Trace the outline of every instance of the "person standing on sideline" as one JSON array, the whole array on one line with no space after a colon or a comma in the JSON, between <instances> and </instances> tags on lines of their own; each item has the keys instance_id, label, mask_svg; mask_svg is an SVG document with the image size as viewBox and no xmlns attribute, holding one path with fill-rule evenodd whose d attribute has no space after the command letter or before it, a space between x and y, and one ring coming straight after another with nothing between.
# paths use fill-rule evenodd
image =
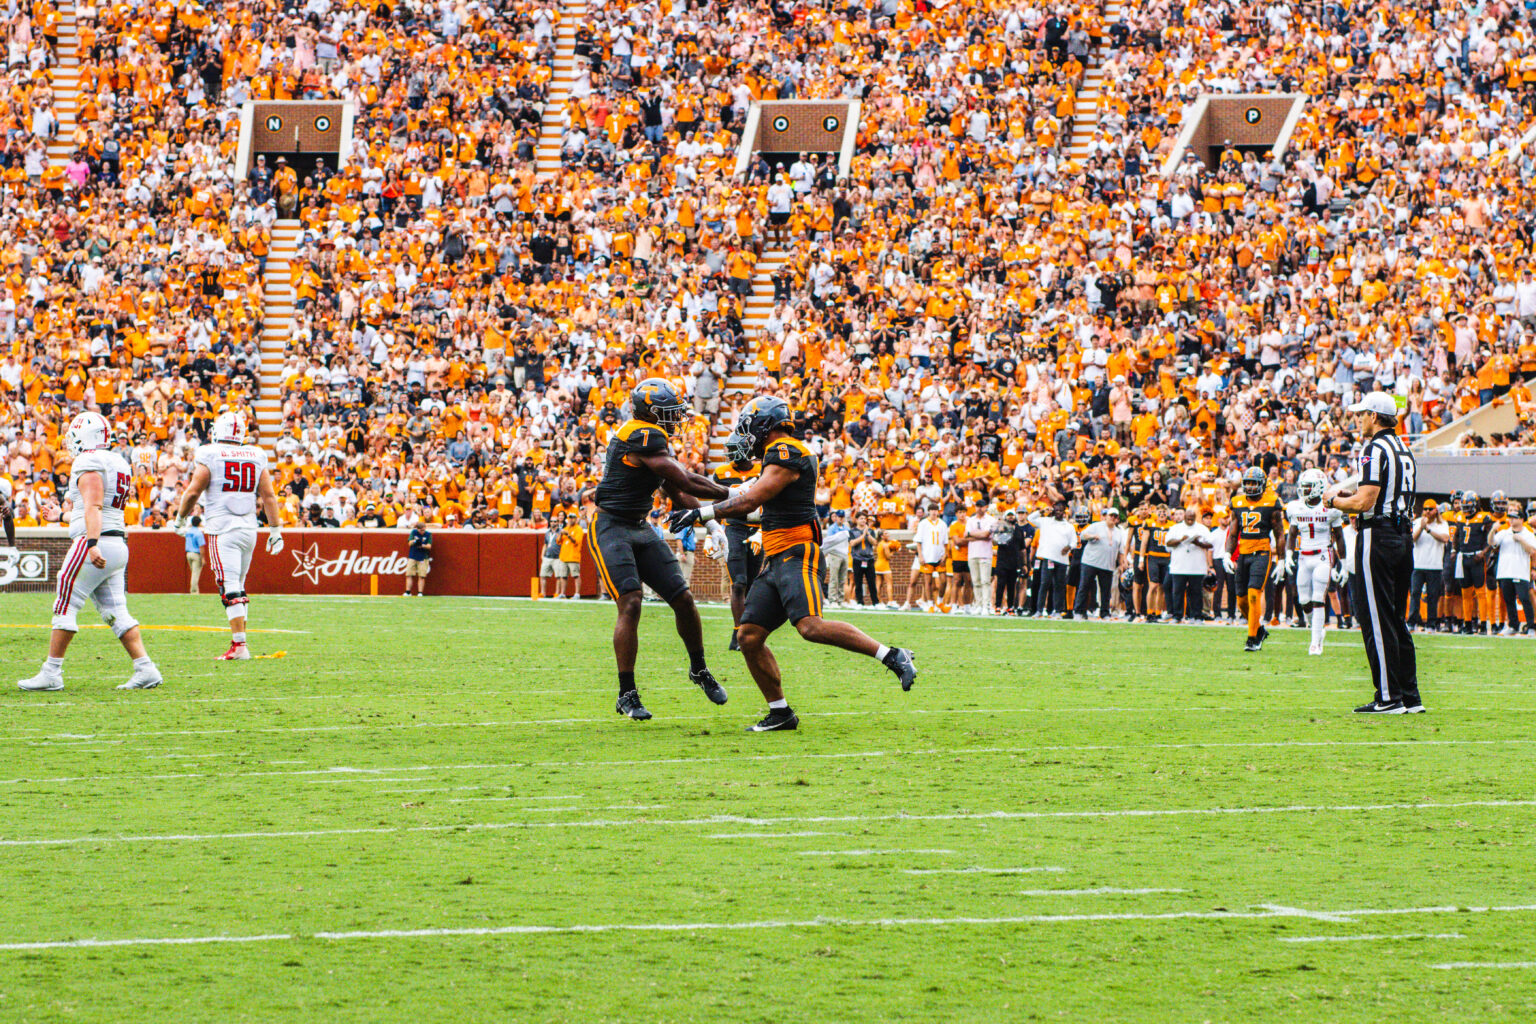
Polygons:
<instances>
[{"instance_id":1,"label":"person standing on sideline","mask_svg":"<svg viewBox=\"0 0 1536 1024\"><path fill-rule=\"evenodd\" d=\"M1020 596L1020 570L1024 563L1025 535L1019 524L1016 510L1009 509L994 533L994 540L996 547L996 577L994 583L994 610L999 614L1016 614L1022 603Z\"/></svg>"},{"instance_id":2,"label":"person standing on sideline","mask_svg":"<svg viewBox=\"0 0 1536 1024\"><path fill-rule=\"evenodd\" d=\"M907 604L923 609L937 605L942 595L942 565L948 542L947 528L940 517L940 509L935 505L929 505L923 520L919 522L914 534L913 545L917 558L917 585L909 588Z\"/></svg>"},{"instance_id":3,"label":"person standing on sideline","mask_svg":"<svg viewBox=\"0 0 1536 1024\"><path fill-rule=\"evenodd\" d=\"M1432 630L1438 628L1440 621L1440 603L1443 592L1443 568L1445 548L1450 539L1450 529L1441 516L1437 502L1431 499L1424 502L1421 516L1412 525L1413 561L1407 622L1409 628L1426 627ZM1421 599L1424 611L1421 616Z\"/></svg>"},{"instance_id":4,"label":"person standing on sideline","mask_svg":"<svg viewBox=\"0 0 1536 1024\"><path fill-rule=\"evenodd\" d=\"M973 608L976 614L989 615L992 610L991 586L993 562L993 535L998 522L984 504L966 518L967 560L973 587Z\"/></svg>"},{"instance_id":5,"label":"person standing on sideline","mask_svg":"<svg viewBox=\"0 0 1536 1024\"><path fill-rule=\"evenodd\" d=\"M425 581L430 570L430 565L432 546L432 534L427 529L424 523L418 523L409 531L408 542L406 580L404 596L412 596L412 582L416 584L415 596L424 596Z\"/></svg>"},{"instance_id":6,"label":"person standing on sideline","mask_svg":"<svg viewBox=\"0 0 1536 1024\"><path fill-rule=\"evenodd\" d=\"M1120 512L1113 507L1105 509L1102 519L1092 522L1079 533L1082 547L1081 574L1076 594L1074 618L1087 618L1090 608L1096 601L1100 618L1105 619L1109 617L1114 583L1114 571L1120 559Z\"/></svg>"},{"instance_id":7,"label":"person standing on sideline","mask_svg":"<svg viewBox=\"0 0 1536 1024\"><path fill-rule=\"evenodd\" d=\"M201 530L201 517L195 516L190 520L191 529L184 534L185 555L190 572L189 594L199 594L200 576L204 562L203 552L206 542L204 535Z\"/></svg>"},{"instance_id":8,"label":"person standing on sideline","mask_svg":"<svg viewBox=\"0 0 1536 1024\"><path fill-rule=\"evenodd\" d=\"M1169 552L1170 600L1169 611L1173 622L1200 621L1203 614L1203 587L1205 578L1211 567L1211 554L1214 544L1207 530L1198 520L1198 508L1191 506L1182 510L1180 521L1169 528L1165 540Z\"/></svg>"},{"instance_id":9,"label":"person standing on sideline","mask_svg":"<svg viewBox=\"0 0 1536 1024\"><path fill-rule=\"evenodd\" d=\"M844 511L838 509L831 512L821 545L827 566L827 579L824 587L829 602L835 606L844 603L848 572L851 536Z\"/></svg>"},{"instance_id":10,"label":"person standing on sideline","mask_svg":"<svg viewBox=\"0 0 1536 1024\"><path fill-rule=\"evenodd\" d=\"M1057 501L1048 513L1034 511L1029 514L1028 521L1036 528L1038 537L1037 558L1041 563L1042 573L1040 586L1035 596L1033 615L1065 614L1066 578L1071 552L1079 543L1077 531L1068 517L1066 502Z\"/></svg>"},{"instance_id":11,"label":"person standing on sideline","mask_svg":"<svg viewBox=\"0 0 1536 1024\"><path fill-rule=\"evenodd\" d=\"M1531 576L1532 555L1536 553L1536 536L1525 522L1519 501L1510 501L1507 506L1507 525L1500 529L1490 538L1488 564L1495 566L1495 574L1503 599L1506 623L1499 633L1503 636L1530 633L1536 620L1536 611L1533 607ZM1524 624L1517 625L1517 604L1524 612Z\"/></svg>"},{"instance_id":12,"label":"person standing on sideline","mask_svg":"<svg viewBox=\"0 0 1536 1024\"><path fill-rule=\"evenodd\" d=\"M1404 621L1413 561L1410 518L1416 490L1416 462L1395 431L1398 415L1396 401L1386 392L1372 392L1348 408L1358 416L1358 432L1370 435L1360 455L1359 485L1350 495L1342 493L1348 482L1332 485L1325 498L1330 506L1357 515L1359 533L1353 554L1358 583L1355 613L1360 622L1367 659L1376 689L1375 699L1355 709L1357 713L1398 715L1424 712L1418 688L1415 645Z\"/></svg>"},{"instance_id":13,"label":"person standing on sideline","mask_svg":"<svg viewBox=\"0 0 1536 1024\"><path fill-rule=\"evenodd\" d=\"M850 534L850 548L853 565L855 602L860 605L866 604L864 596L867 588L869 596L868 604L875 605L879 602L875 571L876 546L878 538L875 530L869 526L869 515L861 513L856 517L855 525Z\"/></svg>"}]
</instances>

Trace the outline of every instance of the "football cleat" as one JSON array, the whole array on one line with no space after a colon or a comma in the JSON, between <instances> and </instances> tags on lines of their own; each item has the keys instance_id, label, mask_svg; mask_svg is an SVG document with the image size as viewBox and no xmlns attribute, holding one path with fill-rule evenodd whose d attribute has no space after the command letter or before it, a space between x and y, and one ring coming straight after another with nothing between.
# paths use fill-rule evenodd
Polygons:
<instances>
[{"instance_id":1,"label":"football cleat","mask_svg":"<svg viewBox=\"0 0 1536 1024\"><path fill-rule=\"evenodd\" d=\"M741 650L738 636L733 630L728 646L728 652L738 652Z\"/></svg>"},{"instance_id":2,"label":"football cleat","mask_svg":"<svg viewBox=\"0 0 1536 1024\"><path fill-rule=\"evenodd\" d=\"M747 728L748 732L785 731L791 731L796 729L798 725L798 717L792 708L785 708L769 709L767 716Z\"/></svg>"},{"instance_id":3,"label":"football cleat","mask_svg":"<svg viewBox=\"0 0 1536 1024\"><path fill-rule=\"evenodd\" d=\"M1315 641L1309 645L1308 654L1313 656L1317 656L1323 654L1323 645Z\"/></svg>"},{"instance_id":4,"label":"football cleat","mask_svg":"<svg viewBox=\"0 0 1536 1024\"><path fill-rule=\"evenodd\" d=\"M1258 631L1256 638L1258 646L1262 647L1264 643L1269 637L1269 630L1266 626L1261 624Z\"/></svg>"},{"instance_id":5,"label":"football cleat","mask_svg":"<svg viewBox=\"0 0 1536 1024\"><path fill-rule=\"evenodd\" d=\"M118 685L115 689L124 690L131 690L152 689L159 686L164 681L157 667L152 665L142 669L135 669L134 673L127 682Z\"/></svg>"},{"instance_id":6,"label":"football cleat","mask_svg":"<svg viewBox=\"0 0 1536 1024\"><path fill-rule=\"evenodd\" d=\"M1245 641L1243 651L1249 653L1262 651L1262 643L1254 638L1250 638Z\"/></svg>"},{"instance_id":7,"label":"football cleat","mask_svg":"<svg viewBox=\"0 0 1536 1024\"><path fill-rule=\"evenodd\" d=\"M228 650L215 659L221 661L244 660L250 660L252 656L248 648L245 644L232 642Z\"/></svg>"},{"instance_id":8,"label":"football cleat","mask_svg":"<svg viewBox=\"0 0 1536 1024\"><path fill-rule=\"evenodd\" d=\"M642 704L637 690L629 690L620 694L617 700L615 708L616 712L638 721L650 720L653 716Z\"/></svg>"},{"instance_id":9,"label":"football cleat","mask_svg":"<svg viewBox=\"0 0 1536 1024\"><path fill-rule=\"evenodd\" d=\"M1408 713L1402 701L1398 700L1387 702L1374 700L1369 703L1356 708L1354 713L1365 714L1399 715Z\"/></svg>"},{"instance_id":10,"label":"football cleat","mask_svg":"<svg viewBox=\"0 0 1536 1024\"><path fill-rule=\"evenodd\" d=\"M697 671L690 671L689 676L690 681L700 688L712 703L723 706L728 700L727 692L720 685L708 669L704 668Z\"/></svg>"},{"instance_id":11,"label":"football cleat","mask_svg":"<svg viewBox=\"0 0 1536 1024\"><path fill-rule=\"evenodd\" d=\"M917 678L917 670L915 664L915 655L909 649L891 648L882 663L898 677L904 691L910 691Z\"/></svg>"},{"instance_id":12,"label":"football cleat","mask_svg":"<svg viewBox=\"0 0 1536 1024\"><path fill-rule=\"evenodd\" d=\"M18 688L27 691L58 691L64 689L64 681L61 673L51 673L44 669L34 676L27 679L18 680L17 684Z\"/></svg>"}]
</instances>

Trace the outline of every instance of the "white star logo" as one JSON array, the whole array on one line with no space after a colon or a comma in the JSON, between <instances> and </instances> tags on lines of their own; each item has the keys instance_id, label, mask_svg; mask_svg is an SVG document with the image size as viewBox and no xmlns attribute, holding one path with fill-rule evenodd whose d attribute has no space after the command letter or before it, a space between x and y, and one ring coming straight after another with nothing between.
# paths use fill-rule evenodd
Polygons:
<instances>
[{"instance_id":1,"label":"white star logo","mask_svg":"<svg viewBox=\"0 0 1536 1024\"><path fill-rule=\"evenodd\" d=\"M318 551L318 542L314 541L305 551L293 550L297 565L292 575L296 578L307 576L313 584L318 586L320 582L319 575L324 562Z\"/></svg>"}]
</instances>

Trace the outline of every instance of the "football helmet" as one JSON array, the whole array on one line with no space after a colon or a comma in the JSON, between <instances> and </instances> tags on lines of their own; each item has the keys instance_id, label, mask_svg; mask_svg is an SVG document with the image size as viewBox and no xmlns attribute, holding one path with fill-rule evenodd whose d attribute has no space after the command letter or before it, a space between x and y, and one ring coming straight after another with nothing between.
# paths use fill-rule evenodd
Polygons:
<instances>
[{"instance_id":1,"label":"football helmet","mask_svg":"<svg viewBox=\"0 0 1536 1024\"><path fill-rule=\"evenodd\" d=\"M632 413L636 418L657 424L669 434L684 418L688 408L677 389L667 380L657 377L642 380L631 392Z\"/></svg>"},{"instance_id":2,"label":"football helmet","mask_svg":"<svg viewBox=\"0 0 1536 1024\"><path fill-rule=\"evenodd\" d=\"M757 396L739 411L731 436L727 439L726 446L728 456L733 457L732 452L746 452L745 458L761 457L764 451L768 435L774 429L790 430L793 425L793 416L787 403L782 399L772 396Z\"/></svg>"},{"instance_id":3,"label":"football helmet","mask_svg":"<svg viewBox=\"0 0 1536 1024\"><path fill-rule=\"evenodd\" d=\"M1083 527L1089 524L1092 518L1090 510L1087 506L1079 505L1073 510L1073 520L1078 527Z\"/></svg>"},{"instance_id":4,"label":"football helmet","mask_svg":"<svg viewBox=\"0 0 1536 1024\"><path fill-rule=\"evenodd\" d=\"M233 411L226 411L216 418L210 431L210 440L219 443L241 445L247 442L247 432L245 419L240 413Z\"/></svg>"},{"instance_id":5,"label":"football helmet","mask_svg":"<svg viewBox=\"0 0 1536 1024\"><path fill-rule=\"evenodd\" d=\"M1243 493L1250 498L1257 498L1263 495L1267 486L1267 477L1265 472L1261 467L1252 466L1244 471L1241 481Z\"/></svg>"},{"instance_id":6,"label":"football helmet","mask_svg":"<svg viewBox=\"0 0 1536 1024\"><path fill-rule=\"evenodd\" d=\"M1462 492L1459 509L1463 514L1470 515L1474 515L1478 513L1480 509L1480 496L1473 490L1467 489Z\"/></svg>"},{"instance_id":7,"label":"football helmet","mask_svg":"<svg viewBox=\"0 0 1536 1024\"><path fill-rule=\"evenodd\" d=\"M98 413L87 411L75 415L68 428L65 440L69 451L77 456L84 452L108 448L109 444L110 430L107 421Z\"/></svg>"},{"instance_id":8,"label":"football helmet","mask_svg":"<svg viewBox=\"0 0 1536 1024\"><path fill-rule=\"evenodd\" d=\"M1506 494L1503 490L1495 490L1490 496L1490 508L1493 514L1498 517L1503 517L1506 513L1509 505Z\"/></svg>"},{"instance_id":9,"label":"football helmet","mask_svg":"<svg viewBox=\"0 0 1536 1024\"><path fill-rule=\"evenodd\" d=\"M1304 503L1310 506L1314 506L1320 503L1327 488L1327 480L1321 471L1315 468L1309 468L1302 473L1298 479L1298 493Z\"/></svg>"}]
</instances>

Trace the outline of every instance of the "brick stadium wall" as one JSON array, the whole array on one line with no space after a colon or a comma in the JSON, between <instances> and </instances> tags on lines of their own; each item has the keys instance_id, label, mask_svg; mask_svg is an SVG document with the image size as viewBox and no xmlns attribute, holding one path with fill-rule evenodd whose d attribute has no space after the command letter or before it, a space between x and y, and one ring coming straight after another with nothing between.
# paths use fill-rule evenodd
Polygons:
<instances>
[{"instance_id":1,"label":"brick stadium wall","mask_svg":"<svg viewBox=\"0 0 1536 1024\"><path fill-rule=\"evenodd\" d=\"M850 101L806 102L763 102L752 151L774 153L779 152L836 153L842 149L844 131L849 119ZM836 127L828 132L826 125L828 117L836 118ZM780 118L787 122L784 130L778 130L775 122Z\"/></svg>"},{"instance_id":2,"label":"brick stadium wall","mask_svg":"<svg viewBox=\"0 0 1536 1024\"><path fill-rule=\"evenodd\" d=\"M1190 141L1189 148L1203 159L1207 158L1209 147L1219 147L1229 138L1234 145L1271 146L1278 137L1292 109L1294 98L1288 94L1262 97L1210 97L1205 114ZM1258 121L1249 121L1249 110L1258 111Z\"/></svg>"},{"instance_id":3,"label":"brick stadium wall","mask_svg":"<svg viewBox=\"0 0 1536 1024\"><path fill-rule=\"evenodd\" d=\"M270 102L258 101L254 104L251 137L251 152L337 154L341 148L341 129L344 113L344 104L337 101ZM270 118L279 118L280 126L274 131L267 126Z\"/></svg>"}]
</instances>

